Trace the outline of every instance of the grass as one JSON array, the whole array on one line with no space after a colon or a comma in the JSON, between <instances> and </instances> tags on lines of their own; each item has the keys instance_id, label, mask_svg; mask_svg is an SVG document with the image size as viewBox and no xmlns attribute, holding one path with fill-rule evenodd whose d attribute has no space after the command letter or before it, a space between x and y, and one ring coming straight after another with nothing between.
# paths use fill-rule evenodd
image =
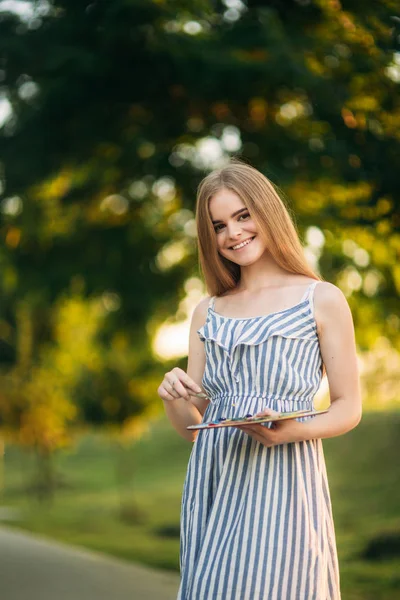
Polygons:
<instances>
[{"instance_id":1,"label":"grass","mask_svg":"<svg viewBox=\"0 0 400 600\"><path fill-rule=\"evenodd\" d=\"M115 442L100 435L90 434L83 436L74 448L59 454L56 464L62 485L51 504L38 503L29 487L36 466L32 456L11 445L6 448L4 473L5 483L0 503L21 510L15 526L54 538L153 566L178 570L180 499L185 472L191 446L177 435L164 420L152 427L149 435L130 447L122 448ZM400 582L400 483L398 473L398 458L400 447L400 413L372 413L365 415L359 427L345 436L324 441L324 446L333 505L342 581L343 600L393 600L399 598ZM392 548L381 560L367 560L364 555L371 542L378 548ZM385 546L385 536L395 542Z\"/></svg>"}]
</instances>

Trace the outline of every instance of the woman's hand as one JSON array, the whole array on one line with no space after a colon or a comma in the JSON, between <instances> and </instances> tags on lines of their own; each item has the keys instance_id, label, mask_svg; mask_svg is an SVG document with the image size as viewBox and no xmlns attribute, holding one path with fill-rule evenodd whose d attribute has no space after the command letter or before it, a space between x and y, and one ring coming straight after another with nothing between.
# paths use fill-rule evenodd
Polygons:
<instances>
[{"instance_id":1,"label":"woman's hand","mask_svg":"<svg viewBox=\"0 0 400 600\"><path fill-rule=\"evenodd\" d=\"M261 424L238 425L237 428L241 430L257 441L267 447L271 447L276 445L301 441L304 439L304 429L301 422L296 421L295 419L289 419L285 420L271 422L271 428L265 426ZM254 417L271 416L276 416L280 413L271 409L266 409L254 415Z\"/></svg>"},{"instance_id":2,"label":"woman's hand","mask_svg":"<svg viewBox=\"0 0 400 600\"><path fill-rule=\"evenodd\" d=\"M202 389L181 369L175 366L171 371L166 373L162 382L157 391L158 395L164 400L172 400L182 398L189 400L191 393L189 392L197 393L201 393Z\"/></svg>"}]
</instances>

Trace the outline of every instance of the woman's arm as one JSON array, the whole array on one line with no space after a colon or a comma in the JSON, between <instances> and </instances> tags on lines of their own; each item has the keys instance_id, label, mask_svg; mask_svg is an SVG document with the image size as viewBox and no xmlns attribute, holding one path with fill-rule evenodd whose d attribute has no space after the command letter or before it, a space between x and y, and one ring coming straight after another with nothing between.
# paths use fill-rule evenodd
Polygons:
<instances>
[{"instance_id":1,"label":"woman's arm","mask_svg":"<svg viewBox=\"0 0 400 600\"><path fill-rule=\"evenodd\" d=\"M205 353L204 344L199 338L197 331L205 322L207 314L208 298L204 298L196 307L192 317L189 338L189 347L187 373L177 367L168 372L158 390L158 394L163 400L166 414L172 425L183 438L193 442L196 438L198 431L186 430L187 425L200 423L209 401L205 399L200 399L190 394L190 391L201 392L201 384L205 366Z\"/></svg>"},{"instance_id":2,"label":"woman's arm","mask_svg":"<svg viewBox=\"0 0 400 600\"><path fill-rule=\"evenodd\" d=\"M319 438L327 438L341 435L356 427L360 420L362 411L360 387L353 321L350 309L346 299L340 289L327 282L319 282L316 287L314 293L314 311L319 339L322 358L325 365L328 379L330 396L330 407L328 412L314 417L304 422L289 420L276 423L272 430L259 425L239 427L267 446ZM261 414L275 414L275 411L265 410Z\"/></svg>"},{"instance_id":3,"label":"woman's arm","mask_svg":"<svg viewBox=\"0 0 400 600\"><path fill-rule=\"evenodd\" d=\"M353 321L350 309L346 299L340 289L327 282L322 282L316 285L314 296L314 307L322 358L325 365L329 384L330 406L328 413L315 417L304 423L306 439L334 437L345 433L356 427L361 418L362 407L358 366Z\"/></svg>"}]
</instances>

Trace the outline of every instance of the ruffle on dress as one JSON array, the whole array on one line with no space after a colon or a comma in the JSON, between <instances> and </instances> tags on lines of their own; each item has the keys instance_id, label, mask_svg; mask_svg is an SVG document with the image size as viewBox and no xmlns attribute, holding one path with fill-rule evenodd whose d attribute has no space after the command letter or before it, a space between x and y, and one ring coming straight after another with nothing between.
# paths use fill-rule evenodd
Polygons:
<instances>
[{"instance_id":1,"label":"ruffle on dress","mask_svg":"<svg viewBox=\"0 0 400 600\"><path fill-rule=\"evenodd\" d=\"M207 320L203 326L197 330L200 340L207 342L215 342L228 356L234 378L238 380L239 362L240 356L239 347L243 345L259 345L276 336L314 341L318 344L317 328L309 300L305 299L296 305L285 310L262 316L246 318L232 318L223 316L215 312L212 307L208 308Z\"/></svg>"}]
</instances>

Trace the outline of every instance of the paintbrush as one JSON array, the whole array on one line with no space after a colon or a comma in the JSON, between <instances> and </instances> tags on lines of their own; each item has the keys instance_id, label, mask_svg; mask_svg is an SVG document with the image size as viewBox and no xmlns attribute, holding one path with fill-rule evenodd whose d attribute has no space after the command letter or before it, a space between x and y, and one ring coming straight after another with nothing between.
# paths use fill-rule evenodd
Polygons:
<instances>
[{"instance_id":1,"label":"paintbrush","mask_svg":"<svg viewBox=\"0 0 400 600\"><path fill-rule=\"evenodd\" d=\"M189 391L189 395L192 396L194 396L203 399L209 399L207 395L205 393L201 392L202 393L197 393Z\"/></svg>"}]
</instances>

